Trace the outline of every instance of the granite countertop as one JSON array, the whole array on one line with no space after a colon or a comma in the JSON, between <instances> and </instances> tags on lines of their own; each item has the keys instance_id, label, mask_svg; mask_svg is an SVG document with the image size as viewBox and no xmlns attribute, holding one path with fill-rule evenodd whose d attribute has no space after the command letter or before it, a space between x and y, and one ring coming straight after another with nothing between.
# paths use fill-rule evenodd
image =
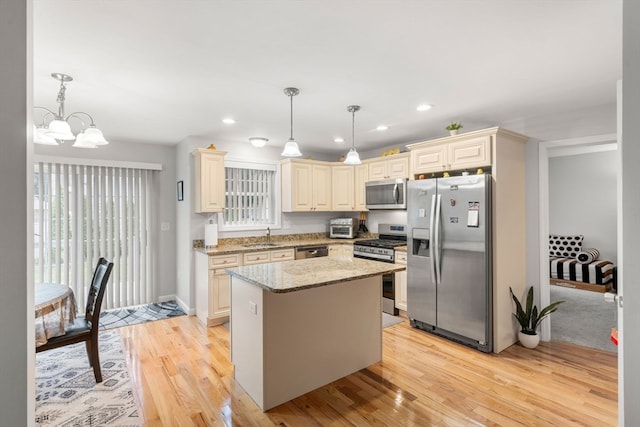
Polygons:
<instances>
[{"instance_id":1,"label":"granite countertop","mask_svg":"<svg viewBox=\"0 0 640 427\"><path fill-rule=\"evenodd\" d=\"M297 291L380 275L405 270L404 265L346 257L319 257L307 259L252 265L226 269L224 271L233 277L237 277L271 292L282 293Z\"/></svg>"},{"instance_id":2,"label":"granite countertop","mask_svg":"<svg viewBox=\"0 0 640 427\"><path fill-rule=\"evenodd\" d=\"M315 237L311 238L307 238L279 241L272 241L271 246L260 246L265 243L264 238L257 242L242 243L233 241L228 242L221 242L217 247L195 247L194 250L211 256L238 253L263 251L293 248L302 246L317 245L346 244L352 244L358 240L363 240L363 237L352 239L339 239L324 237Z\"/></svg>"}]
</instances>

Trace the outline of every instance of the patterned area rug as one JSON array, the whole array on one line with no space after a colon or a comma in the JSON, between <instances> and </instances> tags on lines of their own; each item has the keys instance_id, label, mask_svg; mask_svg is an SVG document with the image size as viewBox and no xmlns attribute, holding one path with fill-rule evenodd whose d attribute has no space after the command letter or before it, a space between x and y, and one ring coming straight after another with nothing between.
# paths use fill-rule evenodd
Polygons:
<instances>
[{"instance_id":1,"label":"patterned area rug","mask_svg":"<svg viewBox=\"0 0 640 427\"><path fill-rule=\"evenodd\" d=\"M90 367L84 342L36 354L36 413L35 424L39 426L96 426L129 427L141 425L121 344L119 331L105 331L100 333L99 344L100 359L103 382L96 385L93 371Z\"/></svg>"},{"instance_id":2,"label":"patterned area rug","mask_svg":"<svg viewBox=\"0 0 640 427\"><path fill-rule=\"evenodd\" d=\"M177 316L185 315L184 311L182 311L175 301L167 301L169 302L147 304L143 305L111 310L103 311L100 316L100 329L109 329L142 323L150 321L159 320Z\"/></svg>"}]
</instances>

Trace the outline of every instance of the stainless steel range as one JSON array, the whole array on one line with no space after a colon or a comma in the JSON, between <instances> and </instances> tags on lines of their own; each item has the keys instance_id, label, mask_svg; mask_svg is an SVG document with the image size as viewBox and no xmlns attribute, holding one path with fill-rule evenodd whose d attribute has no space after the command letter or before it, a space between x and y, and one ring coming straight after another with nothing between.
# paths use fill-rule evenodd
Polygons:
<instances>
[{"instance_id":1,"label":"stainless steel range","mask_svg":"<svg viewBox=\"0 0 640 427\"><path fill-rule=\"evenodd\" d=\"M394 224L380 224L378 228L379 234L379 239L363 240L359 240L354 243L354 247L353 256L355 257L391 263L395 263L395 248L399 246L403 246L407 244L407 226ZM392 273L383 275L383 285L382 289L383 301L383 312L393 315L398 315L398 310L395 306L395 273Z\"/></svg>"}]
</instances>

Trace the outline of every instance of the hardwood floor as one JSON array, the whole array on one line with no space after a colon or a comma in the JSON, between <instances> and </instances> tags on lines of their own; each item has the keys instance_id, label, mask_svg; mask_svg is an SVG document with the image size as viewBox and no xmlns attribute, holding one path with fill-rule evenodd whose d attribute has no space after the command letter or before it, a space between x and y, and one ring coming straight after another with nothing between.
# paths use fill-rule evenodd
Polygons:
<instances>
[{"instance_id":1,"label":"hardwood floor","mask_svg":"<svg viewBox=\"0 0 640 427\"><path fill-rule=\"evenodd\" d=\"M120 328L134 390L145 426L351 426L411 426L617 426L617 354L558 342L543 343L533 351L516 344L499 354L485 354L411 328L407 321L383 330L383 361L263 413L234 381L229 355L229 332L223 325L204 329L194 317L181 317Z\"/></svg>"}]
</instances>

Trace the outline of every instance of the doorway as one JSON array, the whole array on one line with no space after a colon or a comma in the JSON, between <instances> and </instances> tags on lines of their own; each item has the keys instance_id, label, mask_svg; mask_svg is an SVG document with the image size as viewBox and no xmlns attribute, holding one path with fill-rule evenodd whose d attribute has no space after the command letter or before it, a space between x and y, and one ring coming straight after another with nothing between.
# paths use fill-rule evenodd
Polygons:
<instances>
[{"instance_id":1,"label":"doorway","mask_svg":"<svg viewBox=\"0 0 640 427\"><path fill-rule=\"evenodd\" d=\"M539 231L540 287L540 306L547 306L551 300L551 286L548 279L550 275L548 259L549 255L548 244L550 231L550 214L549 167L550 157L561 155L574 155L578 153L594 152L611 149L617 145L617 139L615 133L588 137L577 138L562 140L540 142L539 147L539 209L540 227ZM544 321L541 327L541 338L548 341L551 337L551 321Z\"/></svg>"}]
</instances>

